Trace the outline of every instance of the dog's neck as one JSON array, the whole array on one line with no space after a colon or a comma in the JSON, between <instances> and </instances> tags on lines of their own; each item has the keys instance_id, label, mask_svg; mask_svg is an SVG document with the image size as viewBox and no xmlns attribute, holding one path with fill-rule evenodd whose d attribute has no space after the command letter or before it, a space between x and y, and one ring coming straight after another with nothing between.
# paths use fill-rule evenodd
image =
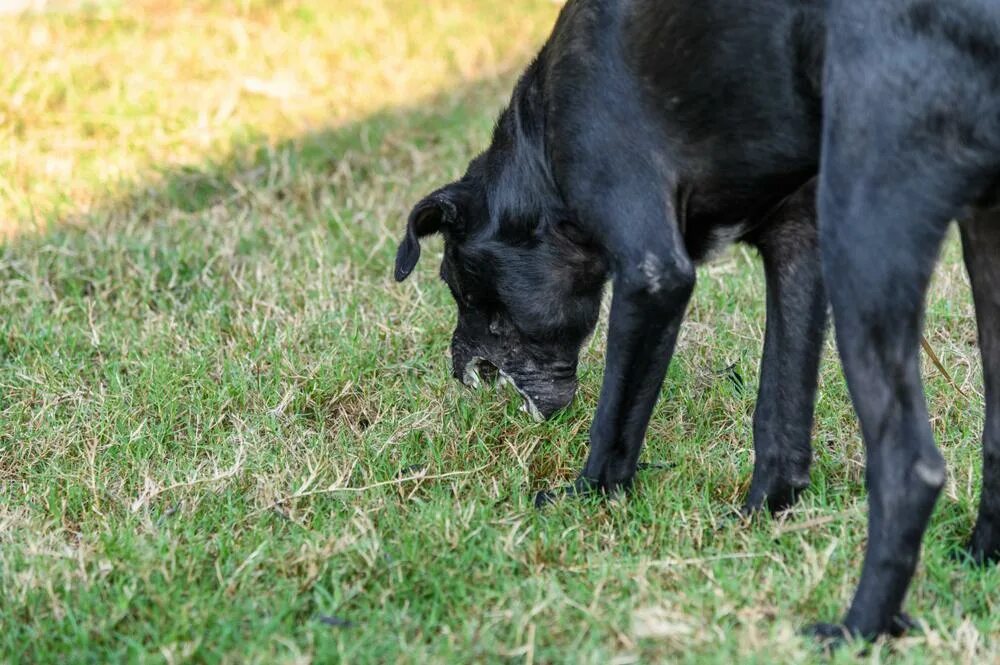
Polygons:
<instances>
[{"instance_id":1,"label":"dog's neck","mask_svg":"<svg viewBox=\"0 0 1000 665\"><path fill-rule=\"evenodd\" d=\"M502 226L510 224L527 224L531 225L550 223L563 212L564 205L551 170L546 148L546 110L542 102L544 49L541 55L530 65L521 77L507 106L498 119L487 155L488 181L491 185L488 195L491 222Z\"/></svg>"}]
</instances>

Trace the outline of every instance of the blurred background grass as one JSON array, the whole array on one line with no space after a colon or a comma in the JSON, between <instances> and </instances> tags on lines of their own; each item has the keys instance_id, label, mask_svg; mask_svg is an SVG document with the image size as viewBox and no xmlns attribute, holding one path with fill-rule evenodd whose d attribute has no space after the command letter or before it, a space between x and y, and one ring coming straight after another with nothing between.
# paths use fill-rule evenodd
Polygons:
<instances>
[{"instance_id":1,"label":"blurred background grass","mask_svg":"<svg viewBox=\"0 0 1000 665\"><path fill-rule=\"evenodd\" d=\"M380 111L419 107L435 95L462 88L479 79L495 79L526 59L548 30L556 7L552 2L478 2L474 12L460 2L381 0L330 0L326 2L159 0L124 2L36 2L34 13L3 16L0 26L0 194L0 228L9 233L77 215L139 186L156 187L165 172L250 158L262 146L359 121Z\"/></svg>"}]
</instances>

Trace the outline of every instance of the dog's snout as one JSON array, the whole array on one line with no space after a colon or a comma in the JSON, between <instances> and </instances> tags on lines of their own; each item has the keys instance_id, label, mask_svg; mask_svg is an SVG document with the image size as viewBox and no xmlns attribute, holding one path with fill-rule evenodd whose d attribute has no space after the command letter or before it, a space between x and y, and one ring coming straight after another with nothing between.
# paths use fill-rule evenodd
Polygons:
<instances>
[{"instance_id":1,"label":"dog's snout","mask_svg":"<svg viewBox=\"0 0 1000 665\"><path fill-rule=\"evenodd\" d=\"M460 365L456 364L454 372L454 376L469 388L477 389L485 383L490 384L495 382L499 373L497 366L491 362L481 357L475 356L466 362Z\"/></svg>"}]
</instances>

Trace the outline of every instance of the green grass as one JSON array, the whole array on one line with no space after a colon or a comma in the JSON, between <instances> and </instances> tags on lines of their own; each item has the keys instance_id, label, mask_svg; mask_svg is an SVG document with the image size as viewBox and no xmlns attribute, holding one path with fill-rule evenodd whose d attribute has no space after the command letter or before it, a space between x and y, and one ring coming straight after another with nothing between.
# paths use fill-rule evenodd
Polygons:
<instances>
[{"instance_id":1,"label":"green grass","mask_svg":"<svg viewBox=\"0 0 1000 665\"><path fill-rule=\"evenodd\" d=\"M863 451L838 365L828 343L817 411L813 487L790 515L745 524L727 519L746 491L752 463L751 422L763 325L763 282L755 256L737 248L705 268L649 433L645 459L673 464L642 475L629 502L566 502L541 515L530 506L533 491L566 482L582 464L602 370L603 327L584 354L580 395L569 410L539 426L520 413L514 393L468 392L450 378L446 354L455 310L435 271L441 243L432 241L414 279L399 287L390 278L392 256L409 207L424 191L455 176L485 140L515 75L547 33L558 8L549 1L147 2L65 3L55 11L0 21L0 214L7 237L0 253L0 657L7 662L814 662L822 657L796 632L809 621L840 617L857 581L865 534ZM977 499L982 400L974 315L954 238L931 295L927 336L967 399L928 362L925 373L934 427L952 473L935 515L907 608L927 625L924 633L875 648L865 662L984 662L1000 660L1000 571L955 564L949 556L970 533ZM748 385L741 393L716 371L734 363Z\"/></svg>"}]
</instances>

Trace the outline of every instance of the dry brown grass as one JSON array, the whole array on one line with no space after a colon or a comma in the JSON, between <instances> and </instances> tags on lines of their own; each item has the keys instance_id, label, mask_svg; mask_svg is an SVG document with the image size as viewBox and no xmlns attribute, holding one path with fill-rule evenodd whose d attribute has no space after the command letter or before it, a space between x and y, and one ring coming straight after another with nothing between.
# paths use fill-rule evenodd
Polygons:
<instances>
[{"instance_id":1,"label":"dry brown grass","mask_svg":"<svg viewBox=\"0 0 1000 665\"><path fill-rule=\"evenodd\" d=\"M0 427L0 661L338 662L815 662L820 656L796 632L805 621L835 618L846 606L857 577L864 536L863 453L839 371L829 348L817 412L815 485L792 514L746 525L726 519L747 489L756 365L762 336L763 285L755 257L738 249L701 272L698 292L649 435L647 458L676 465L643 474L634 498L619 504L568 503L541 517L530 506L532 491L570 479L582 461L600 379L604 327L585 352L579 400L555 421L538 426L519 415L515 395L461 391L450 378L444 356L454 314L432 268L441 246L431 243L417 275L402 288L392 284L389 269L401 223L416 196L457 173L485 140L513 75L548 30L557 7L550 2L261 2L137 2L0 21L0 199L0 218L15 234L0 251ZM927 623L924 633L872 650L868 662L998 662L997 570L957 566L949 556L967 535L974 515L982 400L972 308L953 238L932 294L927 335L962 394L927 363L929 405L951 472L908 607ZM737 392L718 370L735 364L748 388Z\"/></svg>"}]
</instances>

